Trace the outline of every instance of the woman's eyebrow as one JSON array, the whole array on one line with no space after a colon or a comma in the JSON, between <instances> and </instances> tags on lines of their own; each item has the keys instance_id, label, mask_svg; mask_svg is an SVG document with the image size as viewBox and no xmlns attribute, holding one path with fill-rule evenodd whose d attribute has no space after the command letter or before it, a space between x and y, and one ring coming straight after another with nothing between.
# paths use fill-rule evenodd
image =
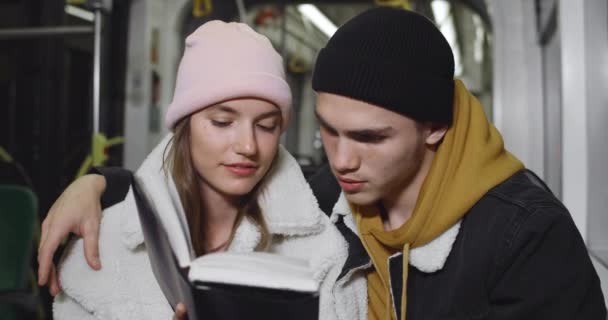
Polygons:
<instances>
[{"instance_id":1,"label":"woman's eyebrow","mask_svg":"<svg viewBox=\"0 0 608 320\"><path fill-rule=\"evenodd\" d=\"M279 110L274 110L272 111L266 112L255 117L257 118L254 119L258 120L272 117L277 116L281 117L281 111Z\"/></svg>"},{"instance_id":2,"label":"woman's eyebrow","mask_svg":"<svg viewBox=\"0 0 608 320\"><path fill-rule=\"evenodd\" d=\"M240 113L236 110L228 106L220 104L221 105L216 105L210 108L211 110L209 111L220 111L229 113L233 114L237 114Z\"/></svg>"}]
</instances>

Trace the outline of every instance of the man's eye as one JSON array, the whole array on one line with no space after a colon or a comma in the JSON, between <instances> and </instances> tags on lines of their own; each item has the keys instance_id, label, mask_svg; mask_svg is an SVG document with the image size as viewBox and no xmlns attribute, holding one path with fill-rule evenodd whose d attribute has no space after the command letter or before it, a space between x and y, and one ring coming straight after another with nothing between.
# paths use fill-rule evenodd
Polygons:
<instances>
[{"instance_id":1,"label":"man's eye","mask_svg":"<svg viewBox=\"0 0 608 320\"><path fill-rule=\"evenodd\" d=\"M378 143L383 141L383 140L387 137L382 135L368 134L363 133L361 134L357 134L352 137L357 141L365 143Z\"/></svg>"},{"instance_id":2,"label":"man's eye","mask_svg":"<svg viewBox=\"0 0 608 320\"><path fill-rule=\"evenodd\" d=\"M338 135L336 131L323 126L321 126L320 129L322 131L329 135L333 136L337 136Z\"/></svg>"}]
</instances>

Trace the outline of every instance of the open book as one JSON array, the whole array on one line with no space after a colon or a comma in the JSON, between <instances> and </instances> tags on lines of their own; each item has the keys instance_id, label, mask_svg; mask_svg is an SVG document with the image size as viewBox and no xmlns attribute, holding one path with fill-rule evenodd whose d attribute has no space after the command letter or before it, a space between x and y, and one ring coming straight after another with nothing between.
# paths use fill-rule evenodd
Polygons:
<instances>
[{"instance_id":1,"label":"open book","mask_svg":"<svg viewBox=\"0 0 608 320\"><path fill-rule=\"evenodd\" d=\"M164 215L156 210L150 203L142 189L137 183L137 179L133 179L132 187L144 236L147 251L153 272L166 298L173 308L180 302L186 304L189 320L204 319L224 320L241 319L279 319L312 320L318 319L319 302L318 285L306 261L267 253L257 252L242 254L224 252L207 255L194 259L187 231L183 224L185 217L179 217L174 213Z\"/></svg>"}]
</instances>

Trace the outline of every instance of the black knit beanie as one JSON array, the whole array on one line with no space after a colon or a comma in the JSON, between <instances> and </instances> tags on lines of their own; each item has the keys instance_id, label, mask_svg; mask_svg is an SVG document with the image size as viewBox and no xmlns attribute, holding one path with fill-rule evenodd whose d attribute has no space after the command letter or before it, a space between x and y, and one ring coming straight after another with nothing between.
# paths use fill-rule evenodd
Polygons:
<instances>
[{"instance_id":1,"label":"black knit beanie","mask_svg":"<svg viewBox=\"0 0 608 320\"><path fill-rule=\"evenodd\" d=\"M419 122L430 122L450 125L453 117L454 61L451 49L447 41L432 21L421 15L407 10L384 7L378 7L367 11L351 19L338 29L318 55L312 82L314 91L335 94L374 104L407 116Z\"/></svg>"}]
</instances>

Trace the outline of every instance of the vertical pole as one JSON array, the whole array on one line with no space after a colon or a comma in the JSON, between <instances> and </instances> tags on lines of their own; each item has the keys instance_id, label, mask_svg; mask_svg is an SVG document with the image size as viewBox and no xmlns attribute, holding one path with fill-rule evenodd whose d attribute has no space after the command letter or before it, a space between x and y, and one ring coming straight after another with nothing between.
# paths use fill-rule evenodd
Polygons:
<instances>
[{"instance_id":1,"label":"vertical pole","mask_svg":"<svg viewBox=\"0 0 608 320\"><path fill-rule=\"evenodd\" d=\"M246 14L246 9L243 0L236 0L236 3L239 14L240 20L240 22L245 23L247 23Z\"/></svg>"},{"instance_id":2,"label":"vertical pole","mask_svg":"<svg viewBox=\"0 0 608 320\"><path fill-rule=\"evenodd\" d=\"M95 16L94 23L95 21L94 34L94 44L93 87L93 135L98 134L100 131L100 85L100 75L101 53L101 39L102 19L102 15L101 8L95 8Z\"/></svg>"},{"instance_id":3,"label":"vertical pole","mask_svg":"<svg viewBox=\"0 0 608 320\"><path fill-rule=\"evenodd\" d=\"M281 38L280 40L281 52L280 52L283 58L283 62L286 74L285 75L287 79L289 78L288 71L288 60L287 37L287 5L283 3L281 10L282 14L281 25ZM287 136L288 132L287 130L280 136L280 143L285 146L287 142Z\"/></svg>"}]
</instances>

